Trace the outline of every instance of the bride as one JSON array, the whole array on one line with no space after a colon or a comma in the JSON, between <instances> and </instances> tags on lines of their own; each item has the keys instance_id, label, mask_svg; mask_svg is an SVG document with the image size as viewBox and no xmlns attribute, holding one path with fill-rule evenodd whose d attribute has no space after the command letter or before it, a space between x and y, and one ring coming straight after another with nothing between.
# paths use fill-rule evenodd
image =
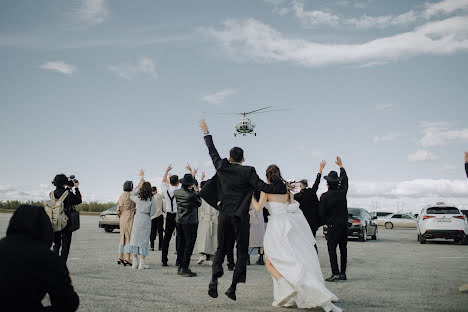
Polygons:
<instances>
[{"instance_id":1,"label":"bride","mask_svg":"<svg viewBox=\"0 0 468 312\"><path fill-rule=\"evenodd\" d=\"M337 297L325 287L320 265L316 250L314 246L316 243L309 226L298 204L294 199L291 193L285 194L267 194L262 192L258 202L252 197L252 205L258 211L266 207L270 214L268 225L264 237L264 250L266 257L266 266L273 279L274 293L274 300L272 305L276 307L291 307L295 305L299 308L313 308L320 307L327 312L331 311L336 312L343 311L332 303L338 301ZM270 165L265 172L269 184L287 183L281 176L280 169L275 165Z\"/></svg>"}]
</instances>

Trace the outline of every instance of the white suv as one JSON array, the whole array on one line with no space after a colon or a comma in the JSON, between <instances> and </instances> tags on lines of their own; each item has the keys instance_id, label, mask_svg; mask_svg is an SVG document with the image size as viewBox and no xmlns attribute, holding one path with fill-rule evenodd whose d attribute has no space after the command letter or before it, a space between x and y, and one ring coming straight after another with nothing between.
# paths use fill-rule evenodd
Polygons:
<instances>
[{"instance_id":1,"label":"white suv","mask_svg":"<svg viewBox=\"0 0 468 312\"><path fill-rule=\"evenodd\" d=\"M418 240L421 244L425 244L427 239L433 239L437 238L452 239L457 243L462 241L468 235L467 219L461 211L453 205L448 205L442 202L439 202L435 205L430 205L423 208L417 219L417 226Z\"/></svg>"}]
</instances>

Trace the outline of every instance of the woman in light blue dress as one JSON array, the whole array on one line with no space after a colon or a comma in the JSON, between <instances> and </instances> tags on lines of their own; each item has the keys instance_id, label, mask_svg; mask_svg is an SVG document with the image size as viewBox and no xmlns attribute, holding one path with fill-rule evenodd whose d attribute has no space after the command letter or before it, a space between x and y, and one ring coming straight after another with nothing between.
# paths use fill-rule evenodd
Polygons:
<instances>
[{"instance_id":1,"label":"woman in light blue dress","mask_svg":"<svg viewBox=\"0 0 468 312\"><path fill-rule=\"evenodd\" d=\"M131 196L131 200L136 203L136 212L134 218L130 243L130 253L132 253L133 261L132 269L148 269L149 267L145 262L145 258L148 254L151 229L151 216L155 214L157 210L156 201L153 197L151 183L144 181L144 170L140 171L141 180L139 186L134 191Z\"/></svg>"}]
</instances>

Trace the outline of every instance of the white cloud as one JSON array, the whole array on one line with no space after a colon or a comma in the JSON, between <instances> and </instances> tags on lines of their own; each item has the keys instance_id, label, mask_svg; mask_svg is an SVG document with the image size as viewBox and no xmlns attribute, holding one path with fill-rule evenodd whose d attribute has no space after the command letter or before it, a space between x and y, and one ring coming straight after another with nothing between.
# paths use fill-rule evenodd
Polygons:
<instances>
[{"instance_id":1,"label":"white cloud","mask_svg":"<svg viewBox=\"0 0 468 312\"><path fill-rule=\"evenodd\" d=\"M459 10L464 11L468 10L468 0L444 0L444 1L433 3L427 3L424 11L423 14L426 18L429 18L435 15L440 14L449 14Z\"/></svg>"},{"instance_id":2,"label":"white cloud","mask_svg":"<svg viewBox=\"0 0 468 312\"><path fill-rule=\"evenodd\" d=\"M384 28L396 26L404 26L419 21L423 21L431 18L436 15L441 14L447 15L459 11L466 11L468 8L468 0L446 0L434 3L427 3L422 9L412 10L396 15L367 16L366 14L359 17L345 18L336 14L332 13L328 10L324 11L320 10L313 10L309 11L304 8L304 0L294 0L287 3L283 1L272 1L264 0L274 5L273 12L283 15L292 12L304 27L315 27L319 25L326 25L336 27L346 27L351 26L359 29L380 28ZM340 1L335 4L342 6L353 6L357 8L363 8L368 4L364 2L348 1Z\"/></svg>"},{"instance_id":3,"label":"white cloud","mask_svg":"<svg viewBox=\"0 0 468 312\"><path fill-rule=\"evenodd\" d=\"M69 64L66 63L62 61L55 61L51 62L47 62L40 66L41 69L52 70L60 73L63 74L69 75L73 73L77 70L76 66Z\"/></svg>"},{"instance_id":4,"label":"white cloud","mask_svg":"<svg viewBox=\"0 0 468 312\"><path fill-rule=\"evenodd\" d=\"M400 134L392 132L389 132L381 136L375 136L373 139L374 143L382 142L386 142L395 141L399 136L400 138Z\"/></svg>"},{"instance_id":5,"label":"white cloud","mask_svg":"<svg viewBox=\"0 0 468 312\"><path fill-rule=\"evenodd\" d=\"M118 65L110 66L109 69L121 77L128 80L132 80L139 75L147 75L155 80L158 76L156 70L155 65L152 59L146 58L141 58L136 65L126 63L122 63Z\"/></svg>"},{"instance_id":6,"label":"white cloud","mask_svg":"<svg viewBox=\"0 0 468 312\"><path fill-rule=\"evenodd\" d=\"M202 96L202 100L212 104L218 105L223 103L226 99L228 97L235 94L236 92L235 90L231 89L225 89L220 91Z\"/></svg>"},{"instance_id":7,"label":"white cloud","mask_svg":"<svg viewBox=\"0 0 468 312\"><path fill-rule=\"evenodd\" d=\"M438 157L430 152L426 150L419 150L412 154L409 154L408 157L408 161L411 162L415 162L430 161L438 159Z\"/></svg>"},{"instance_id":8,"label":"white cloud","mask_svg":"<svg viewBox=\"0 0 468 312\"><path fill-rule=\"evenodd\" d=\"M447 144L454 141L468 141L468 128L458 129L451 129L451 124L444 122L421 122L420 125L421 129L422 137L418 143L423 147L439 147Z\"/></svg>"},{"instance_id":9,"label":"white cloud","mask_svg":"<svg viewBox=\"0 0 468 312\"><path fill-rule=\"evenodd\" d=\"M428 23L411 31L362 43L352 44L324 44L298 38L288 37L271 27L255 19L240 20L232 19L224 21L222 29L208 28L202 28L203 32L218 41L220 46L233 58L238 61L248 60L258 62L289 62L311 67L335 64L355 64L359 65L374 64L382 64L420 55L444 55L462 51L468 51L468 16L454 17L439 21Z\"/></svg>"},{"instance_id":10,"label":"white cloud","mask_svg":"<svg viewBox=\"0 0 468 312\"><path fill-rule=\"evenodd\" d=\"M393 106L393 104L378 104L380 105L376 105L376 110L382 112L388 111L392 110Z\"/></svg>"},{"instance_id":11,"label":"white cloud","mask_svg":"<svg viewBox=\"0 0 468 312\"><path fill-rule=\"evenodd\" d=\"M76 11L76 15L79 20L89 25L89 26L93 26L102 23L107 17L109 13L108 8L107 10L106 0L81 0L81 4L80 8Z\"/></svg>"},{"instance_id":12,"label":"white cloud","mask_svg":"<svg viewBox=\"0 0 468 312\"><path fill-rule=\"evenodd\" d=\"M357 181L350 184L349 194L353 197L385 197L390 198L413 197L437 197L460 198L468 198L468 183L464 180L432 179L416 179L412 180L395 182L362 182Z\"/></svg>"}]
</instances>

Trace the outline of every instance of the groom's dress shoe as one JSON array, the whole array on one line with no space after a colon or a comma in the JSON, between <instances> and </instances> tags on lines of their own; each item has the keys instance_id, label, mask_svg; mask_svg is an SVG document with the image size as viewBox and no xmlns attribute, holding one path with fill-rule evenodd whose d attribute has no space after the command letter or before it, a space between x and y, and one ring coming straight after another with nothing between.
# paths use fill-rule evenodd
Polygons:
<instances>
[{"instance_id":1,"label":"groom's dress shoe","mask_svg":"<svg viewBox=\"0 0 468 312\"><path fill-rule=\"evenodd\" d=\"M225 292L226 296L235 301L236 301L236 290L231 287Z\"/></svg>"},{"instance_id":2,"label":"groom's dress shoe","mask_svg":"<svg viewBox=\"0 0 468 312\"><path fill-rule=\"evenodd\" d=\"M341 273L339 276L339 279L342 280L347 280L347 277L345 273Z\"/></svg>"},{"instance_id":3,"label":"groom's dress shoe","mask_svg":"<svg viewBox=\"0 0 468 312\"><path fill-rule=\"evenodd\" d=\"M208 292L209 296L213 298L217 298L218 296L218 291L217 286L218 288L218 283L219 282L211 280L209 284L209 288Z\"/></svg>"},{"instance_id":4,"label":"groom's dress shoe","mask_svg":"<svg viewBox=\"0 0 468 312\"><path fill-rule=\"evenodd\" d=\"M324 280L330 282L334 282L340 280L340 275L337 275L333 274L332 276Z\"/></svg>"}]
</instances>

